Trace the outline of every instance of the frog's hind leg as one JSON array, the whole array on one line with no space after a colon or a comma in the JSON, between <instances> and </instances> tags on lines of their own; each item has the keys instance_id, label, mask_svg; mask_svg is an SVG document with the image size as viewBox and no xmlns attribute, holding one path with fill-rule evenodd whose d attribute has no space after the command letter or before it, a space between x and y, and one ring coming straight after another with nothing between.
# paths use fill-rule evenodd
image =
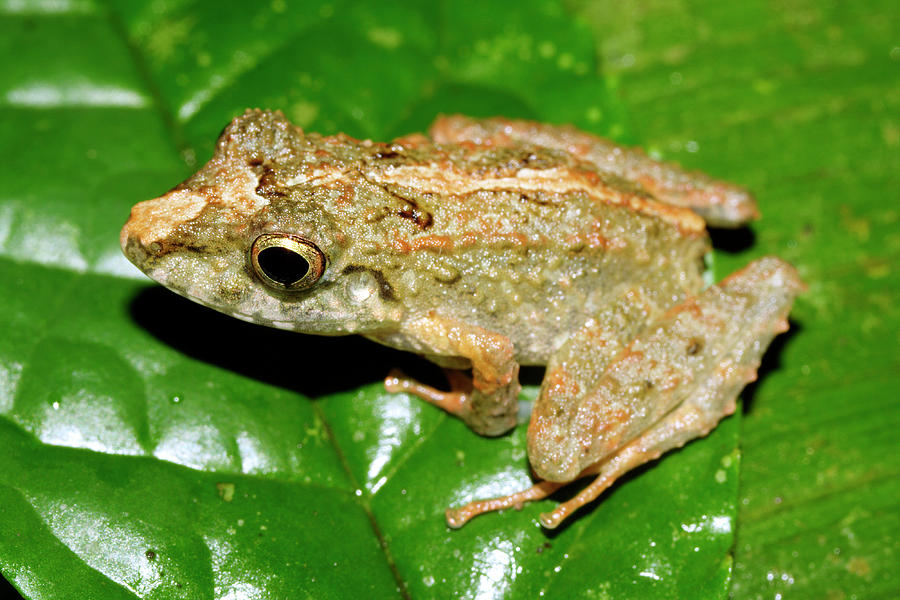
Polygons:
<instances>
[{"instance_id":1,"label":"frog's hind leg","mask_svg":"<svg viewBox=\"0 0 900 600\"><path fill-rule=\"evenodd\" d=\"M734 413L736 395L745 384L755 379L756 368L746 368L735 372L733 393L726 396L714 406L690 399L649 429L646 433L626 445L611 456L598 462L584 471L584 475L596 474L596 478L571 499L557 506L553 511L539 515L541 524L548 529L556 528L562 521L581 507L593 501L620 477L634 468L658 458L667 451L681 447L690 440L707 435L717 424L720 419ZM698 397L705 395L702 390Z\"/></svg>"},{"instance_id":2,"label":"frog's hind leg","mask_svg":"<svg viewBox=\"0 0 900 600\"><path fill-rule=\"evenodd\" d=\"M647 321L651 320L660 312L656 305L641 288L631 288L615 295L607 309L589 321L569 338L548 366L541 395L556 398L578 396L578 389L590 389L602 375L607 365L625 346ZM472 502L461 507L451 508L446 511L446 521L451 528L458 528L479 514L510 508L521 509L524 503L543 499L569 483L541 480L528 489L505 496ZM548 410L548 404L539 402L535 410ZM566 410L561 405L551 410Z\"/></svg>"},{"instance_id":3,"label":"frog's hind leg","mask_svg":"<svg viewBox=\"0 0 900 600\"><path fill-rule=\"evenodd\" d=\"M736 185L713 179L701 173L686 171L676 164L654 160L639 149L626 147L571 127L528 121L497 118L480 120L458 115L439 117L430 129L431 137L439 143L459 143L464 141L500 147L515 147L529 144L566 152L593 165L602 173L608 173L639 185L662 202L691 209L713 227L738 227L760 216L755 201L748 191Z\"/></svg>"},{"instance_id":4,"label":"frog's hind leg","mask_svg":"<svg viewBox=\"0 0 900 600\"><path fill-rule=\"evenodd\" d=\"M617 354L590 388L581 385L592 380L576 358L579 351L589 353L592 349L589 336L578 335L561 353L562 359L548 366L548 375L534 410L528 434L530 460L538 478L562 484L589 474L597 478L577 496L540 518L544 527L553 528L579 507L593 500L624 473L698 437L704 436L725 416L734 412L736 397L747 382L754 380L761 356L774 335L787 329L786 318L794 298L803 286L793 268L777 258L764 258L656 318ZM527 491L522 496L512 495L509 501L489 501L460 511L468 518L497 506L515 505L530 497Z\"/></svg>"},{"instance_id":5,"label":"frog's hind leg","mask_svg":"<svg viewBox=\"0 0 900 600\"><path fill-rule=\"evenodd\" d=\"M723 417L734 413L737 395L746 384L755 379L761 356L774 336L788 328L786 318L795 297L804 287L792 266L772 256L755 262L702 293L669 310L640 333L607 368L597 385L566 415L546 411L555 404L549 400L536 412L529 429L529 452L536 474L547 479L569 481L581 474L596 473L598 478L577 496L541 518L543 526L553 528L576 509L595 498L622 474L698 437L705 436ZM561 443L553 437L565 431L565 440Z\"/></svg>"},{"instance_id":6,"label":"frog's hind leg","mask_svg":"<svg viewBox=\"0 0 900 600\"><path fill-rule=\"evenodd\" d=\"M690 440L707 434L717 423L720 418L732 414L735 409L735 399L731 398L722 405L718 411L710 412L695 402L687 401L642 435L628 444L610 457L599 461L578 475L576 479L596 474L595 479L575 496L550 512L541 514L539 518L544 528L553 529L578 509L594 500L620 477L629 471L660 456L669 450L680 447ZM511 507L520 509L523 503L542 499L568 483L545 481L539 482L527 490L504 497L470 503L462 507L448 510L446 516L448 524L456 529L478 514ZM756 370L750 369L744 382L751 380Z\"/></svg>"}]
</instances>

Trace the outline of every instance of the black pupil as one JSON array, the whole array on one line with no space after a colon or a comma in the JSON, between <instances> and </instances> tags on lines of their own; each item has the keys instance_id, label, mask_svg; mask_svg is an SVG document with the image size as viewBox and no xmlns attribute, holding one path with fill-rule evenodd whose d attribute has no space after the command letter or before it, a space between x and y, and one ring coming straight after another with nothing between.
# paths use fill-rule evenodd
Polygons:
<instances>
[{"instance_id":1,"label":"black pupil","mask_svg":"<svg viewBox=\"0 0 900 600\"><path fill-rule=\"evenodd\" d=\"M261 250L257 257L258 265L269 278L286 286L290 285L300 280L308 273L310 266L308 261L301 255L294 251L282 247L274 246Z\"/></svg>"}]
</instances>

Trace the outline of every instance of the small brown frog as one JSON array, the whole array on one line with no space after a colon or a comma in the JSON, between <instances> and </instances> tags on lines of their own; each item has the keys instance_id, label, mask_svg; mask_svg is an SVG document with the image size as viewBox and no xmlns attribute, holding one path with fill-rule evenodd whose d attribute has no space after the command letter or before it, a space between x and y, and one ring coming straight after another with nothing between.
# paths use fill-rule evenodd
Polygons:
<instances>
[{"instance_id":1,"label":"small brown frog","mask_svg":"<svg viewBox=\"0 0 900 600\"><path fill-rule=\"evenodd\" d=\"M438 118L428 138L417 133L386 144L303 132L277 112L249 110L224 129L212 160L192 177L160 198L136 204L120 236L125 255L150 277L184 296L240 319L299 332L326 335L360 334L386 345L416 353L449 369L452 391L440 391L395 374L386 378L387 390L414 394L459 417L481 435L500 435L516 425L519 365L546 365L547 370L528 428L528 456L539 483L521 493L447 510L447 523L456 528L477 514L541 499L572 480L593 475L593 483L540 519L549 529L598 495L623 473L709 432L726 415L733 413L738 392L755 377L761 356L774 335L785 330L791 304L803 286L794 268L777 258L766 257L704 290L704 258L710 247L704 223L737 227L758 215L753 199L742 189L655 160L572 128L503 119L474 120L459 116Z\"/></svg>"}]
</instances>

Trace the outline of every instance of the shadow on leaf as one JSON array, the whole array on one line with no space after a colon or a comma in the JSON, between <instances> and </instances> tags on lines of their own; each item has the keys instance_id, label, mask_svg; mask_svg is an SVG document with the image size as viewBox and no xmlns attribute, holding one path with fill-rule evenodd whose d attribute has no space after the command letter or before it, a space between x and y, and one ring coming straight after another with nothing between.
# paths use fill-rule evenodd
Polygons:
<instances>
[{"instance_id":1,"label":"shadow on leaf","mask_svg":"<svg viewBox=\"0 0 900 600\"><path fill-rule=\"evenodd\" d=\"M384 378L391 369L398 368L421 381L437 386L445 385L443 374L438 367L412 354L388 348L357 335L336 337L311 336L247 323L199 305L160 287L143 289L130 304L130 314L137 324L165 344L197 360L236 372L259 381L315 397L354 389Z\"/></svg>"},{"instance_id":2,"label":"shadow on leaf","mask_svg":"<svg viewBox=\"0 0 900 600\"><path fill-rule=\"evenodd\" d=\"M748 227L744 227L737 229L733 229L711 228L707 230L714 248L718 251L722 251L731 254L735 254L749 249L755 244L756 236L754 231Z\"/></svg>"},{"instance_id":3,"label":"shadow on leaf","mask_svg":"<svg viewBox=\"0 0 900 600\"><path fill-rule=\"evenodd\" d=\"M763 357L758 371L756 380L747 385L740 394L742 401L744 414L752 413L752 405L758 388L765 380L769 373L776 371L782 367L781 356L784 349L793 339L803 331L803 325L789 318L789 330L775 337Z\"/></svg>"}]
</instances>

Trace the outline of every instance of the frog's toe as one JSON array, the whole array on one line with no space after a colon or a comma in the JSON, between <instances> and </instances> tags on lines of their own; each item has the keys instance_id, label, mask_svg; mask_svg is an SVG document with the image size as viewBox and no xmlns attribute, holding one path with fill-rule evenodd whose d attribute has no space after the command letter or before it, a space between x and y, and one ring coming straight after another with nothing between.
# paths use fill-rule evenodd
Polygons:
<instances>
[{"instance_id":1,"label":"frog's toe","mask_svg":"<svg viewBox=\"0 0 900 600\"><path fill-rule=\"evenodd\" d=\"M514 428L517 422L517 395L519 387L517 381L507 387L506 393L487 397L472 388L471 378L464 375L451 377L452 391L442 391L414 380L397 371L392 371L384 380L385 389L391 393L408 393L414 395L462 420L476 433L486 436L499 436Z\"/></svg>"},{"instance_id":2,"label":"frog's toe","mask_svg":"<svg viewBox=\"0 0 900 600\"><path fill-rule=\"evenodd\" d=\"M468 399L467 394L454 391L448 392L439 390L408 377L399 371L395 370L390 372L384 381L385 389L390 393L408 393L418 397L456 416L461 416Z\"/></svg>"},{"instance_id":3,"label":"frog's toe","mask_svg":"<svg viewBox=\"0 0 900 600\"><path fill-rule=\"evenodd\" d=\"M455 529L460 528L473 518L481 514L510 508L521 509L525 503L543 499L554 492L566 483L541 481L527 489L504 496L490 499L474 501L460 507L448 508L445 512L446 521L449 527Z\"/></svg>"}]
</instances>

